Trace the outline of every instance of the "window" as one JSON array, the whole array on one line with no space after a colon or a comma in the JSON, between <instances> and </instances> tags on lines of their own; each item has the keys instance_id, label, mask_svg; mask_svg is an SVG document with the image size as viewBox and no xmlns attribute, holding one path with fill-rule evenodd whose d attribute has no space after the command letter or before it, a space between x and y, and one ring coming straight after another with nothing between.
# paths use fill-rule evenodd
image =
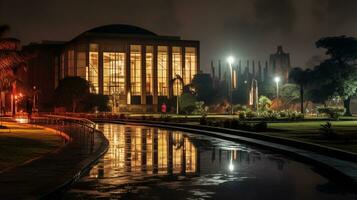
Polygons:
<instances>
[{"instance_id":1,"label":"window","mask_svg":"<svg viewBox=\"0 0 357 200\"><path fill-rule=\"evenodd\" d=\"M67 52L68 60L67 58L68 66L67 64L68 68L68 76L73 76L75 75L74 70L74 50L70 50Z\"/></svg>"},{"instance_id":2,"label":"window","mask_svg":"<svg viewBox=\"0 0 357 200\"><path fill-rule=\"evenodd\" d=\"M168 50L166 46L159 46L158 48L157 63L158 67L157 71L158 83L158 95L161 96L167 96L168 92Z\"/></svg>"},{"instance_id":3,"label":"window","mask_svg":"<svg viewBox=\"0 0 357 200\"><path fill-rule=\"evenodd\" d=\"M139 45L131 45L130 48L130 76L131 92L132 96L140 96L141 94L141 46Z\"/></svg>"},{"instance_id":4,"label":"window","mask_svg":"<svg viewBox=\"0 0 357 200\"><path fill-rule=\"evenodd\" d=\"M172 74L172 78L174 79L178 77L182 78L182 59L181 48L179 47L173 47L172 50L172 67L173 65ZM173 90L174 96L176 96L181 95L182 91L182 84L180 80L175 80L173 86Z\"/></svg>"},{"instance_id":5,"label":"window","mask_svg":"<svg viewBox=\"0 0 357 200\"><path fill-rule=\"evenodd\" d=\"M106 95L124 95L125 93L125 53L113 52L104 52L103 55L103 93Z\"/></svg>"},{"instance_id":6,"label":"window","mask_svg":"<svg viewBox=\"0 0 357 200\"><path fill-rule=\"evenodd\" d=\"M190 84L194 76L197 72L197 61L196 48L192 47L186 47L185 50L185 64L184 79L184 83L185 85Z\"/></svg>"},{"instance_id":7,"label":"window","mask_svg":"<svg viewBox=\"0 0 357 200\"><path fill-rule=\"evenodd\" d=\"M98 44L90 44L89 61L88 80L91 83L93 87L91 90L92 93L97 93L99 92L98 77L98 56Z\"/></svg>"},{"instance_id":8,"label":"window","mask_svg":"<svg viewBox=\"0 0 357 200\"><path fill-rule=\"evenodd\" d=\"M86 53L84 52L78 52L77 55L77 76L81 77L82 78L86 79Z\"/></svg>"},{"instance_id":9,"label":"window","mask_svg":"<svg viewBox=\"0 0 357 200\"><path fill-rule=\"evenodd\" d=\"M147 95L153 95L153 46L147 46L146 49L146 91Z\"/></svg>"}]
</instances>

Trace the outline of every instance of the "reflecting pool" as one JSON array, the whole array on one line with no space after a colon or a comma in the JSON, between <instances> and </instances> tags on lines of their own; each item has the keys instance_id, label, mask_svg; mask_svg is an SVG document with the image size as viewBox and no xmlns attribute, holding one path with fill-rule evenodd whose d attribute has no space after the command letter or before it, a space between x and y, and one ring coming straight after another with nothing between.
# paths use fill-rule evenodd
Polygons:
<instances>
[{"instance_id":1,"label":"reflecting pool","mask_svg":"<svg viewBox=\"0 0 357 200\"><path fill-rule=\"evenodd\" d=\"M103 158L78 182L64 195L62 199L285 199L332 199L357 199L356 194L351 193L342 186L319 174L313 167L294 160L286 156L252 146L200 135L147 127L112 124L99 124L98 127L110 141L110 148Z\"/></svg>"}]
</instances>

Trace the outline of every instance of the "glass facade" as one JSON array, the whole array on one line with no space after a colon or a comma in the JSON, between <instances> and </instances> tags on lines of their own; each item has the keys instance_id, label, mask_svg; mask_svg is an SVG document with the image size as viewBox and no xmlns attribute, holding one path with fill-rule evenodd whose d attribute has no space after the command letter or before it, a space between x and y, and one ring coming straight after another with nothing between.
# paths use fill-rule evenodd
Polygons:
<instances>
[{"instance_id":1,"label":"glass facade","mask_svg":"<svg viewBox=\"0 0 357 200\"><path fill-rule=\"evenodd\" d=\"M125 95L125 53L115 52L104 52L103 55L103 94L108 95Z\"/></svg>"},{"instance_id":2,"label":"glass facade","mask_svg":"<svg viewBox=\"0 0 357 200\"><path fill-rule=\"evenodd\" d=\"M192 47L186 47L185 50L185 62L184 79L184 83L185 85L189 84L192 80L194 76L197 72L197 61L196 48Z\"/></svg>"},{"instance_id":3,"label":"glass facade","mask_svg":"<svg viewBox=\"0 0 357 200\"><path fill-rule=\"evenodd\" d=\"M91 92L94 93L98 93L99 91L99 82L98 78L99 72L99 60L98 45L96 44L90 44L89 59L89 68L87 77L88 77L87 81L88 80L92 86Z\"/></svg>"},{"instance_id":4,"label":"glass facade","mask_svg":"<svg viewBox=\"0 0 357 200\"><path fill-rule=\"evenodd\" d=\"M183 73L182 66L182 60L181 47L173 47L172 50L172 77L173 79L178 78L182 78L182 71ZM181 81L177 79L173 83L173 95L176 96L181 95L182 91L182 85Z\"/></svg>"},{"instance_id":5,"label":"glass facade","mask_svg":"<svg viewBox=\"0 0 357 200\"><path fill-rule=\"evenodd\" d=\"M149 95L153 95L153 46L147 46L146 49L146 94Z\"/></svg>"},{"instance_id":6,"label":"glass facade","mask_svg":"<svg viewBox=\"0 0 357 200\"><path fill-rule=\"evenodd\" d=\"M59 80L69 76L78 76L87 80L91 86L90 90L93 94L101 92L105 95L111 95L110 99L113 104L113 111L118 111L123 108L122 104L128 105L129 104L135 105L146 104L158 104L158 97L167 97L172 88L173 96L180 96L183 90L183 86L189 84L194 76L197 72L197 47L174 46L159 46L147 45L144 49L142 45L129 45L129 51L126 50L128 46L101 46L99 49L99 44L95 43L90 43L87 51L81 47L77 47L80 49L70 49L57 56L55 60L55 87L57 87ZM140 98L144 89L148 98L144 101ZM172 70L168 68L172 66ZM145 66L142 66L143 62Z\"/></svg>"},{"instance_id":7,"label":"glass facade","mask_svg":"<svg viewBox=\"0 0 357 200\"><path fill-rule=\"evenodd\" d=\"M168 94L168 50L167 46L158 46L157 61L157 67L158 89L158 96L167 96Z\"/></svg>"},{"instance_id":8,"label":"glass facade","mask_svg":"<svg viewBox=\"0 0 357 200\"><path fill-rule=\"evenodd\" d=\"M76 75L84 79L86 79L86 53L84 52L78 52L77 55L77 70Z\"/></svg>"},{"instance_id":9,"label":"glass facade","mask_svg":"<svg viewBox=\"0 0 357 200\"><path fill-rule=\"evenodd\" d=\"M130 48L130 78L131 90L131 94L134 96L140 96L141 94L141 46L139 45L131 45Z\"/></svg>"},{"instance_id":10,"label":"glass facade","mask_svg":"<svg viewBox=\"0 0 357 200\"><path fill-rule=\"evenodd\" d=\"M69 50L67 56L68 66L67 64L68 70L68 74L66 75L70 76L74 76L75 74L75 65L74 54L74 50Z\"/></svg>"}]
</instances>

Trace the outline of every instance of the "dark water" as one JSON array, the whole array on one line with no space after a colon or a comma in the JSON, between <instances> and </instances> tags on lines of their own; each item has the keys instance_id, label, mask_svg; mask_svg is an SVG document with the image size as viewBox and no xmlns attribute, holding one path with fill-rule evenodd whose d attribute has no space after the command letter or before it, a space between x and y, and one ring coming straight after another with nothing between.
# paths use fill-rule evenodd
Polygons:
<instances>
[{"instance_id":1,"label":"dark water","mask_svg":"<svg viewBox=\"0 0 357 200\"><path fill-rule=\"evenodd\" d=\"M309 199L357 199L357 196L346 191L343 186L333 182L317 173L308 165L292 160L285 156L246 145L209 137L184 133L177 131L169 131L160 129L136 126L128 126L112 124L100 124L99 127L110 141L110 147L108 153L94 166L90 172L77 183L65 194L64 199L294 199L298 200Z\"/></svg>"}]
</instances>

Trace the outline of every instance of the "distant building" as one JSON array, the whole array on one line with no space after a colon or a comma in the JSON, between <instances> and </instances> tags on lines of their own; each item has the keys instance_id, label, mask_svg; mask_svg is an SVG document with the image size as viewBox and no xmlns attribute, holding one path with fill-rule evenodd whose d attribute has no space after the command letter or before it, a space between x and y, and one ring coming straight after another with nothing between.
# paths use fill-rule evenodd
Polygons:
<instances>
[{"instance_id":1,"label":"distant building","mask_svg":"<svg viewBox=\"0 0 357 200\"><path fill-rule=\"evenodd\" d=\"M277 48L277 52L275 54L271 54L270 56L269 63L269 74L272 76L277 76L281 77L284 82L287 82L288 80L288 75L291 68L290 61L290 54L284 52L282 46L278 46Z\"/></svg>"},{"instance_id":2,"label":"distant building","mask_svg":"<svg viewBox=\"0 0 357 200\"><path fill-rule=\"evenodd\" d=\"M108 95L113 103L113 111L134 111L139 112L152 111L156 112L161 103L180 94L184 85L188 85L199 70L199 41L183 40L175 36L161 36L147 30L138 27L127 25L108 25L92 29L81 34L68 42L56 43L31 44L25 48L37 52L38 57L29 63L29 76L30 84L38 87L42 93L39 97L40 103L47 103L52 97L53 92L61 79L70 76L79 76L89 81L93 87L92 92Z\"/></svg>"}]
</instances>

